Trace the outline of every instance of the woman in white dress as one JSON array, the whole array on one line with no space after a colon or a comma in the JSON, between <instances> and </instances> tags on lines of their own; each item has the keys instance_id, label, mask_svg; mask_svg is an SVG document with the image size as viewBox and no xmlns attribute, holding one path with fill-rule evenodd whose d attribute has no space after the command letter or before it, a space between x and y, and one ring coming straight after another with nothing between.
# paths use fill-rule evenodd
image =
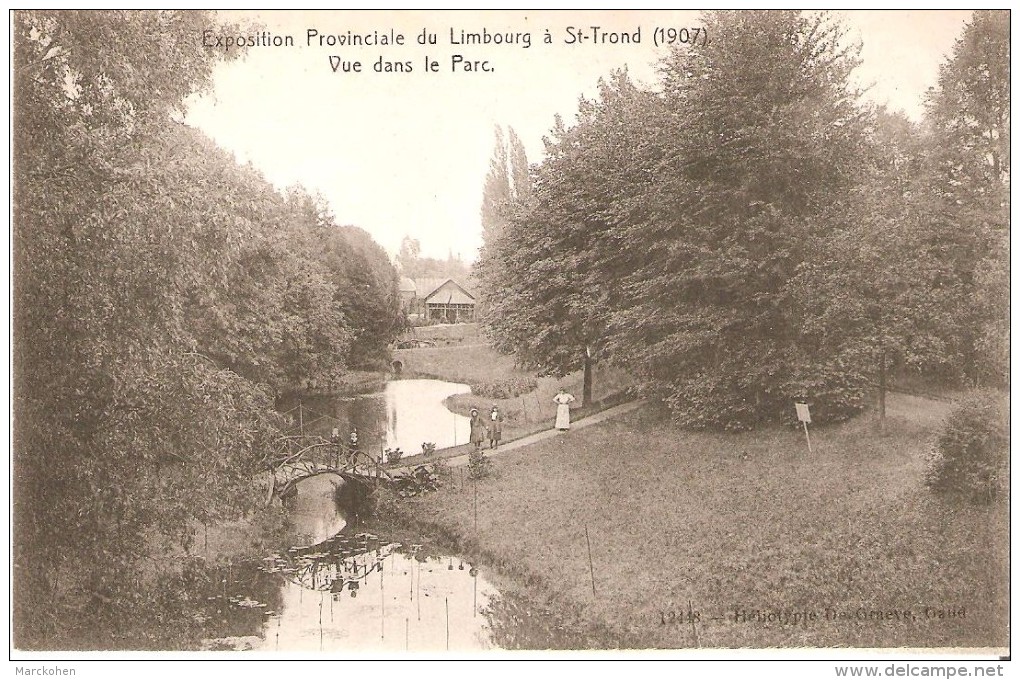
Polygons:
<instances>
[{"instance_id":1,"label":"woman in white dress","mask_svg":"<svg viewBox=\"0 0 1020 680\"><path fill-rule=\"evenodd\" d=\"M559 430L564 431L568 430L570 426L570 419L569 404L576 400L574 397L561 388L553 400L557 405L557 414L555 426Z\"/></svg>"}]
</instances>

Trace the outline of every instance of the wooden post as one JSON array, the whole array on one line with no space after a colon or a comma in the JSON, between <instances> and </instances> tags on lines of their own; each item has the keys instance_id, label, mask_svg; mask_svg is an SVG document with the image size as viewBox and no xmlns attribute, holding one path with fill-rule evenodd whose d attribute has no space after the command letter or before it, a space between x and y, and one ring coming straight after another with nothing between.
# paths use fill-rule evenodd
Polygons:
<instances>
[{"instance_id":1,"label":"wooden post","mask_svg":"<svg viewBox=\"0 0 1020 680\"><path fill-rule=\"evenodd\" d=\"M591 579L593 598L597 598L596 593L593 569L593 564L590 541L588 527L585 523L585 533L588 551L589 562Z\"/></svg>"},{"instance_id":2,"label":"wooden post","mask_svg":"<svg viewBox=\"0 0 1020 680\"><path fill-rule=\"evenodd\" d=\"M583 364L582 407L589 407L592 400L592 383L593 379L592 372L592 361L590 353L590 349L586 347Z\"/></svg>"},{"instance_id":3,"label":"wooden post","mask_svg":"<svg viewBox=\"0 0 1020 680\"><path fill-rule=\"evenodd\" d=\"M811 421L810 414L809 405L803 402L796 402L795 407L797 412L798 420L803 424L808 446L809 453L812 453L808 429L808 425Z\"/></svg>"},{"instance_id":4,"label":"wooden post","mask_svg":"<svg viewBox=\"0 0 1020 680\"><path fill-rule=\"evenodd\" d=\"M696 624L694 620L693 611L693 602L689 598L688 609L688 619L690 623L692 630L694 641L695 647L700 647L697 631Z\"/></svg>"},{"instance_id":5,"label":"wooden post","mask_svg":"<svg viewBox=\"0 0 1020 680\"><path fill-rule=\"evenodd\" d=\"M449 649L449 609L448 596L445 600L446 604L446 646L447 652Z\"/></svg>"},{"instance_id":6,"label":"wooden post","mask_svg":"<svg viewBox=\"0 0 1020 680\"><path fill-rule=\"evenodd\" d=\"M885 432L886 416L886 353L883 348L879 362L879 408L880 430Z\"/></svg>"}]
</instances>

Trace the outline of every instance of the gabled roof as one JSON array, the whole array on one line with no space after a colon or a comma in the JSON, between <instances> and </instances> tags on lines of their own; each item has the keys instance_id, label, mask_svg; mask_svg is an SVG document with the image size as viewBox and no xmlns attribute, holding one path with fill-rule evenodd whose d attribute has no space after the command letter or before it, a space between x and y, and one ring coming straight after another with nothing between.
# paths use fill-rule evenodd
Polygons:
<instances>
[{"instance_id":1,"label":"gabled roof","mask_svg":"<svg viewBox=\"0 0 1020 680\"><path fill-rule=\"evenodd\" d=\"M404 293L412 292L416 292L417 289L414 281L407 277L401 276L399 280L399 292Z\"/></svg>"},{"instance_id":2,"label":"gabled roof","mask_svg":"<svg viewBox=\"0 0 1020 680\"><path fill-rule=\"evenodd\" d=\"M475 302L475 296L461 284L449 277L429 278L415 279L416 294L417 298L437 303L449 303L458 304ZM445 289L440 295L441 299L430 299L437 293Z\"/></svg>"},{"instance_id":3,"label":"gabled roof","mask_svg":"<svg viewBox=\"0 0 1020 680\"><path fill-rule=\"evenodd\" d=\"M416 292L418 298L424 299L448 281L452 280L448 277L429 277L427 278L417 278L413 280Z\"/></svg>"}]
</instances>

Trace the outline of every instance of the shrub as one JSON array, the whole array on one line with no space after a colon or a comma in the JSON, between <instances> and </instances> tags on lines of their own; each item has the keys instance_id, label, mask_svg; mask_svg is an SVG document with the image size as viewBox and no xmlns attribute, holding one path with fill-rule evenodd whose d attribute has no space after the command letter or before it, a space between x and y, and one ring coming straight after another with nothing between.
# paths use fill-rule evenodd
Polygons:
<instances>
[{"instance_id":1,"label":"shrub","mask_svg":"<svg viewBox=\"0 0 1020 680\"><path fill-rule=\"evenodd\" d=\"M388 464L395 464L399 462L403 456L403 451L399 448L391 449L389 448L385 449L385 459Z\"/></svg>"},{"instance_id":2,"label":"shrub","mask_svg":"<svg viewBox=\"0 0 1020 680\"><path fill-rule=\"evenodd\" d=\"M475 480L484 478L489 476L491 472L491 461L485 455L483 451L479 450L469 452L468 473L470 478Z\"/></svg>"},{"instance_id":3,"label":"shrub","mask_svg":"<svg viewBox=\"0 0 1020 680\"><path fill-rule=\"evenodd\" d=\"M836 363L812 365L802 368L781 383L776 384L775 366L765 362L754 370L745 370L735 377L736 369L729 368L705 372L664 384L650 386L650 393L663 393L676 423L686 428L738 431L750 430L763 424L776 423L797 424L794 402L803 401L810 403L812 422L817 424L846 421L863 409L865 401L865 377Z\"/></svg>"},{"instance_id":4,"label":"shrub","mask_svg":"<svg viewBox=\"0 0 1020 680\"><path fill-rule=\"evenodd\" d=\"M783 385L779 403L785 421L792 424L798 424L794 403L801 400L811 404L811 417L813 422L824 423L844 422L858 414L864 409L866 398L866 381L863 375L836 361L802 368L792 380Z\"/></svg>"},{"instance_id":5,"label":"shrub","mask_svg":"<svg viewBox=\"0 0 1020 680\"><path fill-rule=\"evenodd\" d=\"M1008 480L1005 469L1008 446L1008 435L994 398L988 394L976 393L965 397L949 415L929 452L925 472L925 484L934 491L963 493L977 500L989 501L998 494Z\"/></svg>"},{"instance_id":6,"label":"shrub","mask_svg":"<svg viewBox=\"0 0 1020 680\"><path fill-rule=\"evenodd\" d=\"M398 495L402 497L411 497L438 490L441 482L437 473L423 465L419 465L412 471L394 478L394 482Z\"/></svg>"},{"instance_id":7,"label":"shrub","mask_svg":"<svg viewBox=\"0 0 1020 680\"><path fill-rule=\"evenodd\" d=\"M446 459L440 458L432 463L432 471L441 482L446 482L452 478L452 470Z\"/></svg>"},{"instance_id":8,"label":"shrub","mask_svg":"<svg viewBox=\"0 0 1020 680\"><path fill-rule=\"evenodd\" d=\"M516 376L483 383L474 383L470 385L473 394L483 397L494 399L506 399L513 398L537 389L538 384L536 379L529 376Z\"/></svg>"}]
</instances>

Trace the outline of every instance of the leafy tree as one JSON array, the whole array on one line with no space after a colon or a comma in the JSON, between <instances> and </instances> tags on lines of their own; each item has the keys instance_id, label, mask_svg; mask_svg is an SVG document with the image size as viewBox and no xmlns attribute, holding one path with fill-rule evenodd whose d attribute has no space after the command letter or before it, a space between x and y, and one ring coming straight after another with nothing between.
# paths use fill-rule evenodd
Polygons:
<instances>
[{"instance_id":1,"label":"leafy tree","mask_svg":"<svg viewBox=\"0 0 1020 680\"><path fill-rule=\"evenodd\" d=\"M246 494L234 494L231 480L250 473L261 439L275 431L264 394L250 384L197 365L189 350L182 291L225 274L231 250L247 233L209 233L204 222L181 222L173 212L190 208L200 191L166 194L151 181L166 156L170 119L185 96L208 85L214 58L194 38L212 19L199 12L31 12L14 15L14 389L15 634L19 644L40 645L61 625L61 608L112 599L108 590L145 555L148 530L180 536L184 519L197 519L243 508ZM227 436L224 423L247 433L218 450L214 442ZM152 49L151 35L161 35L165 49ZM201 495L214 480L223 493ZM198 438L210 447L188 448Z\"/></svg>"},{"instance_id":2,"label":"leafy tree","mask_svg":"<svg viewBox=\"0 0 1020 680\"><path fill-rule=\"evenodd\" d=\"M966 193L988 194L996 185L1006 182L1010 171L1010 73L1009 12L1004 10L984 10L976 12L955 46L950 60L942 66L937 87L929 93L928 115L941 141L953 143L942 148L949 157L942 157L947 161L955 156L956 164L947 168L952 180L946 188L962 198Z\"/></svg>"},{"instance_id":3,"label":"leafy tree","mask_svg":"<svg viewBox=\"0 0 1020 680\"><path fill-rule=\"evenodd\" d=\"M355 366L371 366L386 355L388 345L403 328L404 318L401 312L397 273L385 251L363 229L351 225L331 229L350 252L343 269L334 265L334 280L341 296L339 303L356 336L351 347L351 364ZM338 242L333 255L339 254L341 248Z\"/></svg>"},{"instance_id":4,"label":"leafy tree","mask_svg":"<svg viewBox=\"0 0 1020 680\"><path fill-rule=\"evenodd\" d=\"M927 116L929 127L927 165L924 177L925 237L920 245L939 266L940 286L952 293L946 303L954 321L946 327L947 354L940 369L963 376L972 383L987 379L1000 384L1008 380L1008 306L1005 292L1008 288L1010 135L1009 13L1005 11L977 11L956 44L951 59L941 68L938 85L929 94Z\"/></svg>"},{"instance_id":5,"label":"leafy tree","mask_svg":"<svg viewBox=\"0 0 1020 680\"><path fill-rule=\"evenodd\" d=\"M873 361L880 386L880 411L884 416L884 391L887 360L893 367L916 369L940 381L963 377L1005 382L1008 369L1008 268L1005 188L1009 170L1008 133L1003 124L1008 120L1008 28L1004 14L978 13L957 45L953 58L942 69L939 87L930 94L927 123L920 131L902 117L879 111L871 134L872 168L849 208L847 228L817 243L818 256L800 266L798 280L805 333L843 355L861 371Z\"/></svg>"},{"instance_id":6,"label":"leafy tree","mask_svg":"<svg viewBox=\"0 0 1020 680\"><path fill-rule=\"evenodd\" d=\"M406 236L402 239L400 248L396 260L402 272L407 276L414 276L414 274L408 274L407 272L413 271L420 256L421 248L420 243L417 239L413 239L409 236Z\"/></svg>"},{"instance_id":7,"label":"leafy tree","mask_svg":"<svg viewBox=\"0 0 1020 680\"><path fill-rule=\"evenodd\" d=\"M924 158L923 140L916 126L903 116L878 109L868 130L868 169L833 223L838 228L812 241L812 255L799 265L788 287L789 305L801 330L801 349L809 348L813 354L838 357L847 369L873 378L879 385L879 416L884 418L886 377L890 369L922 370L941 361L945 355L944 328L953 322L946 312L947 295L938 285L938 265L920 245L921 228L918 177Z\"/></svg>"},{"instance_id":8,"label":"leafy tree","mask_svg":"<svg viewBox=\"0 0 1020 680\"><path fill-rule=\"evenodd\" d=\"M520 361L545 373L561 375L581 368L584 372L583 400L587 404L591 399L593 365L604 355L606 318L613 300L612 278L605 279L603 271L618 251L614 229L627 205L623 198L645 179L636 150L647 130L645 117L653 104L651 96L638 89L622 70L600 84L600 99L580 101L577 125L567 130L558 119L552 138L546 140L546 160L536 168L530 198L521 204L508 226L486 248L477 268L485 310L484 323L494 346L502 352L515 353Z\"/></svg>"},{"instance_id":9,"label":"leafy tree","mask_svg":"<svg viewBox=\"0 0 1020 680\"><path fill-rule=\"evenodd\" d=\"M273 392L284 385L344 367L353 342L377 330L371 317L354 329L341 302L352 299L351 280L335 276L322 250L324 223L317 211L279 196L257 173L239 167L201 135L174 122L184 97L207 86L216 56L195 39L214 19L200 12L29 12L14 14L14 415L15 638L18 647L51 647L67 631L100 608L115 615L141 603L135 586L140 569L169 540L188 550L195 526L248 510L256 500L251 479L282 425L273 408ZM345 244L345 272L393 278L360 232L331 230ZM379 305L389 304L380 282ZM153 49L152 35L159 35L161 49Z\"/></svg>"},{"instance_id":10,"label":"leafy tree","mask_svg":"<svg viewBox=\"0 0 1020 680\"><path fill-rule=\"evenodd\" d=\"M483 229L483 247L497 239L505 228L515 209L526 202L531 192L531 183L526 153L522 143L513 128L509 128L509 140L506 140L501 127L496 126L495 131L496 143L483 189L483 197L481 209L481 221Z\"/></svg>"},{"instance_id":11,"label":"leafy tree","mask_svg":"<svg viewBox=\"0 0 1020 680\"><path fill-rule=\"evenodd\" d=\"M675 50L662 64L663 84L659 162L648 168L653 177L638 200L646 206L624 223L621 261L630 263L618 293L625 301L613 307L610 348L615 359L632 367L643 379L646 390L663 396L680 422L691 427L746 428L785 417L798 397L814 401L820 419L846 417L861 408L863 377L845 364L845 358L805 339L792 303L790 283L801 265L813 258L815 244L838 230L866 160L861 152L868 117L856 107L858 94L847 82L856 62L855 49L844 47L843 31L823 15L770 11L766 12L709 12L705 17L706 28L715 39L705 47Z\"/></svg>"}]
</instances>

